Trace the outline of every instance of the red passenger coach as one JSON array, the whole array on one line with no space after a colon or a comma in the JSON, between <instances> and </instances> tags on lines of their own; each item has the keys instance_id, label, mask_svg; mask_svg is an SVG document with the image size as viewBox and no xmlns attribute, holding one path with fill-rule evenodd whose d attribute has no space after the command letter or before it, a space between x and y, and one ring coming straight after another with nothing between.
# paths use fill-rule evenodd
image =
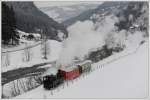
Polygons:
<instances>
[{"instance_id":1,"label":"red passenger coach","mask_svg":"<svg viewBox=\"0 0 150 100\"><path fill-rule=\"evenodd\" d=\"M67 68L63 68L59 69L59 73L63 75L65 81L66 80L71 80L79 76L80 75L79 70L79 68L78 67L74 68L69 68L71 67Z\"/></svg>"}]
</instances>

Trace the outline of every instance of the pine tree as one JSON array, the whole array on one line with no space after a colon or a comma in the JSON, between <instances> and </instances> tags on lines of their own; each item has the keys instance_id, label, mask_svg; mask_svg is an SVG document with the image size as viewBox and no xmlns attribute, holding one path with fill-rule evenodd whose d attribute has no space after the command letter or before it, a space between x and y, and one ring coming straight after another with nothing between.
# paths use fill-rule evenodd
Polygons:
<instances>
[{"instance_id":1,"label":"pine tree","mask_svg":"<svg viewBox=\"0 0 150 100\"><path fill-rule=\"evenodd\" d=\"M9 8L3 1L2 6L2 41L4 44L8 44L8 43L10 40L10 35L11 37L10 32L9 21L8 17L9 13Z\"/></svg>"},{"instance_id":2,"label":"pine tree","mask_svg":"<svg viewBox=\"0 0 150 100\"><path fill-rule=\"evenodd\" d=\"M12 44L14 44L18 43L19 36L17 32L16 31L16 24L15 15L14 11L12 7L9 8L5 3L6 2L2 2L2 39L4 44L7 44L11 41Z\"/></svg>"}]
</instances>

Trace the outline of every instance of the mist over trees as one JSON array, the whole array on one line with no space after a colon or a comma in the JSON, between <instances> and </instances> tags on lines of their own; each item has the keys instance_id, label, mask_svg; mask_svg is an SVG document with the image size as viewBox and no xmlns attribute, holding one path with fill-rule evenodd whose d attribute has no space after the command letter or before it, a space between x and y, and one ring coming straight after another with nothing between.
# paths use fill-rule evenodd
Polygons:
<instances>
[{"instance_id":1,"label":"mist over trees","mask_svg":"<svg viewBox=\"0 0 150 100\"><path fill-rule=\"evenodd\" d=\"M130 2L126 8L126 9L123 10L118 13L117 16L119 18L119 22L115 24L118 28L118 30L129 30L129 28L134 27L139 27L140 32L141 31L146 31L144 32L148 33L148 2Z\"/></svg>"}]
</instances>

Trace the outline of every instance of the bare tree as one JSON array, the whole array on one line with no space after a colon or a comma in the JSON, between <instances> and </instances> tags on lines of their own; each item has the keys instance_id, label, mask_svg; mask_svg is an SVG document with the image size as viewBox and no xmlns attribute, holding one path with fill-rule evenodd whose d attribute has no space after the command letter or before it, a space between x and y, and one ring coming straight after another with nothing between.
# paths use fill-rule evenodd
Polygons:
<instances>
[{"instance_id":1,"label":"bare tree","mask_svg":"<svg viewBox=\"0 0 150 100\"><path fill-rule=\"evenodd\" d=\"M6 54L6 58L5 63L6 67L10 65L9 53L7 51Z\"/></svg>"},{"instance_id":2,"label":"bare tree","mask_svg":"<svg viewBox=\"0 0 150 100\"><path fill-rule=\"evenodd\" d=\"M50 49L47 41L48 40L47 35L47 31L45 31L42 35L42 37L44 41L42 44L42 51L43 59L48 59L48 54L50 53ZM47 30L47 29L46 28L46 30Z\"/></svg>"},{"instance_id":3,"label":"bare tree","mask_svg":"<svg viewBox=\"0 0 150 100\"><path fill-rule=\"evenodd\" d=\"M27 62L31 60L31 54L30 49L27 45L26 43L26 48L24 50L24 54L23 61L26 61Z\"/></svg>"}]
</instances>

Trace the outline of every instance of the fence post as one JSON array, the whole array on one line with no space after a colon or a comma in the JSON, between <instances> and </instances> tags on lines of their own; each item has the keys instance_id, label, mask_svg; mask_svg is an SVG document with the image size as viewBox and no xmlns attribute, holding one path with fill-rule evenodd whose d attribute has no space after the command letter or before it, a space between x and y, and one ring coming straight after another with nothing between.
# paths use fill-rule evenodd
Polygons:
<instances>
[{"instance_id":1,"label":"fence post","mask_svg":"<svg viewBox=\"0 0 150 100\"><path fill-rule=\"evenodd\" d=\"M5 61L6 65L5 63L6 67L10 65L9 54L10 53L6 52L6 63Z\"/></svg>"}]
</instances>

